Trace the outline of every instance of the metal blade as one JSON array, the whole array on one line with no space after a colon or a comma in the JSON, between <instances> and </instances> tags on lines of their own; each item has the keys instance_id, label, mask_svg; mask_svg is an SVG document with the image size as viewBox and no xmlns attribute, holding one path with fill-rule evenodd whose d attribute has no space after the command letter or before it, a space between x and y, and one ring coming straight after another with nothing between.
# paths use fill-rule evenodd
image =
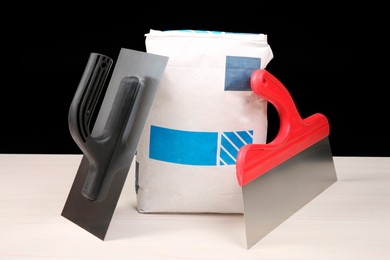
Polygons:
<instances>
[{"instance_id":1,"label":"metal blade","mask_svg":"<svg viewBox=\"0 0 390 260\"><path fill-rule=\"evenodd\" d=\"M77 173L61 215L103 240L106 234L132 162L142 133L161 79L167 63L168 57L137 51L122 48L119 55L100 110L92 132L92 136L103 136L108 119L116 97L121 80L125 77L134 76L143 81L143 95L138 99L139 104L136 111L132 111L129 120L122 130L114 150L107 154L110 163L107 169L101 189L101 193L105 193L100 198L94 201L88 200L82 193L83 185L91 167L85 154L82 159Z\"/></svg>"},{"instance_id":2,"label":"metal blade","mask_svg":"<svg viewBox=\"0 0 390 260\"><path fill-rule=\"evenodd\" d=\"M330 186L337 181L337 177L335 169L330 145L328 136L298 154L272 169L246 185L242 188L244 208L244 215L246 234L246 243L248 249L269 233Z\"/></svg>"}]
</instances>

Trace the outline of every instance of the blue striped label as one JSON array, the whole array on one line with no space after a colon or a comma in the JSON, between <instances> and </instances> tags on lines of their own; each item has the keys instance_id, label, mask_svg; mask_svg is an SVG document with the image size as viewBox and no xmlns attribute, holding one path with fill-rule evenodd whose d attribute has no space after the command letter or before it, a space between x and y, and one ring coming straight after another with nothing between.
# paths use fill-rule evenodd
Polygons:
<instances>
[{"instance_id":1,"label":"blue striped label","mask_svg":"<svg viewBox=\"0 0 390 260\"><path fill-rule=\"evenodd\" d=\"M230 165L235 164L238 151L242 146L253 142L253 131L240 131L217 133L219 132L208 132L186 131L161 127L152 125L150 131L149 158L172 163L203 166Z\"/></svg>"},{"instance_id":2,"label":"blue striped label","mask_svg":"<svg viewBox=\"0 0 390 260\"><path fill-rule=\"evenodd\" d=\"M231 165L236 163L236 159L239 149L243 146L247 144L249 144L253 142L253 132L252 130L250 131L246 131L226 132L222 133L221 140L220 150L220 154L219 158L220 158L219 164L222 165Z\"/></svg>"}]
</instances>

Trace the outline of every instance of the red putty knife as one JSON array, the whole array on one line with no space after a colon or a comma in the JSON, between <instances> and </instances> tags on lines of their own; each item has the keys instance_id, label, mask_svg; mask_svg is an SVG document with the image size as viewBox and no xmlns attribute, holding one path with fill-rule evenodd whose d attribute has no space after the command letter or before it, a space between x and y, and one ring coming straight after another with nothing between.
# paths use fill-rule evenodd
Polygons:
<instances>
[{"instance_id":1,"label":"red putty knife","mask_svg":"<svg viewBox=\"0 0 390 260\"><path fill-rule=\"evenodd\" d=\"M328 120L323 114L317 113L302 119L289 92L279 80L266 70L260 69L254 72L251 77L251 87L256 95L265 99L274 105L279 115L280 125L278 134L272 141L266 144L249 144L242 147L239 151L236 162L236 174L239 184L242 188L246 237L246 245L248 249L337 181L337 177L335 169L328 135L330 130Z\"/></svg>"}]
</instances>

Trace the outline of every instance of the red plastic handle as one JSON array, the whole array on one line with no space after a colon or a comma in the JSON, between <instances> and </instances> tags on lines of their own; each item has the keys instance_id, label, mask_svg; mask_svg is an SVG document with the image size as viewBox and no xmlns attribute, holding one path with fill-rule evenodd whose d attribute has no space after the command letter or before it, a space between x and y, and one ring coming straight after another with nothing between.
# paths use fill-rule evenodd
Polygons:
<instances>
[{"instance_id":1,"label":"red plastic handle","mask_svg":"<svg viewBox=\"0 0 390 260\"><path fill-rule=\"evenodd\" d=\"M327 118L323 114L317 113L306 118L302 119L289 92L278 79L264 69L259 69L252 74L251 81L251 87L254 93L273 104L278 112L280 120L280 127L277 135L272 142L265 144L249 144L244 146L239 150L236 161L236 175L240 186L243 186L310 146L329 135L329 126Z\"/></svg>"}]
</instances>

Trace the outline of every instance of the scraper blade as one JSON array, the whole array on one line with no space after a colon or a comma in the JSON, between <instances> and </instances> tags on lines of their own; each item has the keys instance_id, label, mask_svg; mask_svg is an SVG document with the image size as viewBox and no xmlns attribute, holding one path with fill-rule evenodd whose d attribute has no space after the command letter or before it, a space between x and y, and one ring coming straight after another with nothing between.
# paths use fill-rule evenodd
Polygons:
<instances>
[{"instance_id":1,"label":"scraper blade","mask_svg":"<svg viewBox=\"0 0 390 260\"><path fill-rule=\"evenodd\" d=\"M246 238L246 244L248 249L286 220L321 193L337 181L337 177L328 136L329 132L329 125L326 117L318 113L304 119L301 118L287 89L275 77L265 70L258 70L251 76L251 86L255 94L265 99L274 105L280 117L280 129L274 140L267 144L249 144L241 148L237 156L236 173L239 184L242 188L242 192L244 208L244 215Z\"/></svg>"}]
</instances>

